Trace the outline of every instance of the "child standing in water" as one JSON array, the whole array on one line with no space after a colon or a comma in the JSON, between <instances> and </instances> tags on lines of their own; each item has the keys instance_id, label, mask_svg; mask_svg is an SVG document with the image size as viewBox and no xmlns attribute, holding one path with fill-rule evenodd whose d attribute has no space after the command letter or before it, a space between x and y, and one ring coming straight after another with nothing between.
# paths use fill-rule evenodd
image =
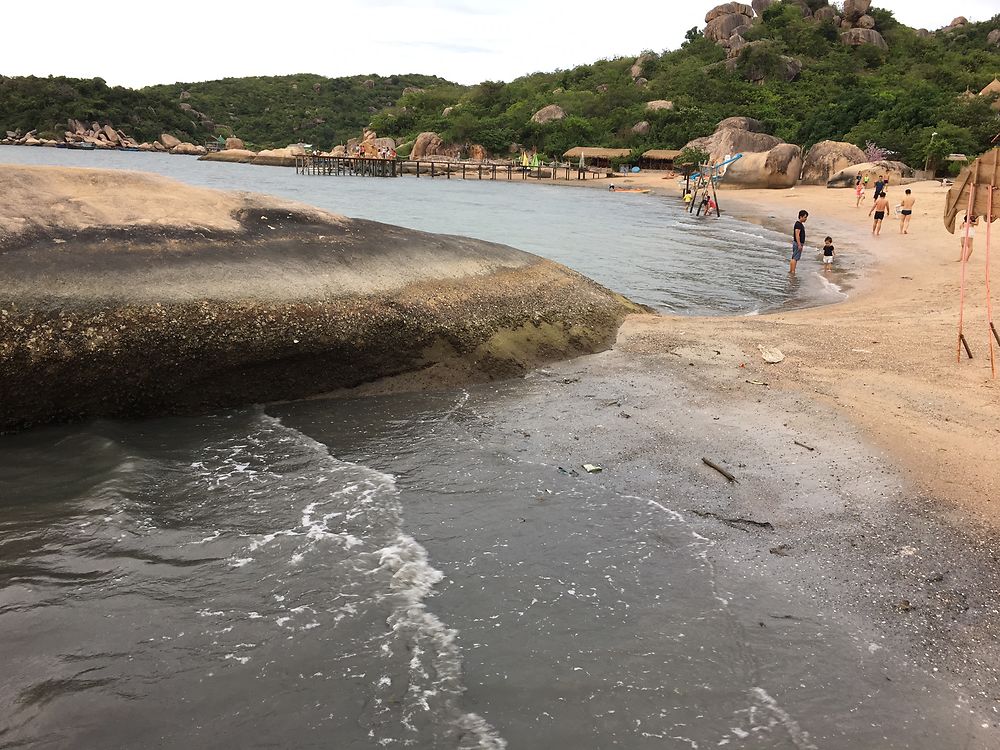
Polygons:
<instances>
[{"instance_id":1,"label":"child standing in water","mask_svg":"<svg viewBox=\"0 0 1000 750\"><path fill-rule=\"evenodd\" d=\"M827 236L824 242L823 253L823 257L822 261L824 270L830 270L832 267L835 250L831 236Z\"/></svg>"},{"instance_id":2,"label":"child standing in water","mask_svg":"<svg viewBox=\"0 0 1000 750\"><path fill-rule=\"evenodd\" d=\"M865 199L865 185L861 180L859 173L859 178L856 184L855 193L856 191L856 207L859 207L861 202Z\"/></svg>"}]
</instances>

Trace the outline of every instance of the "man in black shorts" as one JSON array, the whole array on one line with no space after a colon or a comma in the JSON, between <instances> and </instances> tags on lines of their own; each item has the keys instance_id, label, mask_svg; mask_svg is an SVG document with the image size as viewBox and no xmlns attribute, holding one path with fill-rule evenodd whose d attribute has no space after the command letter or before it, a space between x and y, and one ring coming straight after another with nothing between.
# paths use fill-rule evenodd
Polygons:
<instances>
[{"instance_id":1,"label":"man in black shorts","mask_svg":"<svg viewBox=\"0 0 1000 750\"><path fill-rule=\"evenodd\" d=\"M871 217L874 213L874 220L872 233L876 236L880 235L881 226L888 210L888 198L884 190L879 194L877 194L875 202L869 214Z\"/></svg>"},{"instance_id":2,"label":"man in black shorts","mask_svg":"<svg viewBox=\"0 0 1000 750\"><path fill-rule=\"evenodd\" d=\"M804 225L809 215L807 211L801 210L798 215L798 219L795 223L793 229L793 233L792 254L790 264L790 274L795 274L797 262L801 259L803 249L806 237L806 233Z\"/></svg>"},{"instance_id":3,"label":"man in black shorts","mask_svg":"<svg viewBox=\"0 0 1000 750\"><path fill-rule=\"evenodd\" d=\"M907 234L910 221L913 211L915 200L910 189L905 189L905 196L901 202L900 233Z\"/></svg>"}]
</instances>

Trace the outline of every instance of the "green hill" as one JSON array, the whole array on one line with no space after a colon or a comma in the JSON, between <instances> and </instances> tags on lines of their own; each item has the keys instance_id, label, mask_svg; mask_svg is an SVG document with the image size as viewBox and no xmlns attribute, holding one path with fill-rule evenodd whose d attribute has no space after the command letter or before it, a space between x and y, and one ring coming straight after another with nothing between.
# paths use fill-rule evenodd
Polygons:
<instances>
[{"instance_id":1,"label":"green hill","mask_svg":"<svg viewBox=\"0 0 1000 750\"><path fill-rule=\"evenodd\" d=\"M742 114L763 121L775 136L806 147L825 139L850 141L863 147L868 140L919 167L927 157L956 152L978 154L989 148L1000 127L991 97L974 96L1000 72L1000 47L991 32L1000 28L1000 14L987 22L926 35L899 24L889 11L871 9L871 18L889 48L845 46L834 20L807 18L795 1L775 4L743 34L748 44L727 61L726 50L692 28L680 50L643 53L633 77L635 58L602 60L578 67L466 87L427 75L324 77L309 74L159 85L137 90L106 86L102 79L0 78L0 131L19 129L61 133L67 118L108 121L139 140L151 140L164 131L195 142L217 134L236 134L253 147L275 147L302 140L325 149L359 135L364 126L406 142L422 131L436 131L449 143L482 144L493 154L505 154L514 143L555 157L574 145L677 149L693 138L709 134L720 119ZM554 103L565 111L564 118L543 124L532 121L533 113ZM650 100L671 100L674 109L646 111ZM815 11L828 4L823 0L801 3Z\"/></svg>"}]
</instances>

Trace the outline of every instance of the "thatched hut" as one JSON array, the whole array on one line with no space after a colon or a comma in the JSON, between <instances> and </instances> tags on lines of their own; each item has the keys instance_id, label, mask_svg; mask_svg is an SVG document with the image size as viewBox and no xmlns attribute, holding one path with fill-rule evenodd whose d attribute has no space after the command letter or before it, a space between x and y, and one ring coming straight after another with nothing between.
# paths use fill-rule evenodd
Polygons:
<instances>
[{"instance_id":1,"label":"thatched hut","mask_svg":"<svg viewBox=\"0 0 1000 750\"><path fill-rule=\"evenodd\" d=\"M563 154L563 159L572 163L578 163L582 156L585 166L610 168L612 159L626 158L631 153L630 149L623 149L592 147L578 147L570 149Z\"/></svg>"},{"instance_id":2,"label":"thatched hut","mask_svg":"<svg viewBox=\"0 0 1000 750\"><path fill-rule=\"evenodd\" d=\"M681 150L655 149L646 151L642 155L639 165L642 169L663 170L674 170L674 159L681 154Z\"/></svg>"}]
</instances>

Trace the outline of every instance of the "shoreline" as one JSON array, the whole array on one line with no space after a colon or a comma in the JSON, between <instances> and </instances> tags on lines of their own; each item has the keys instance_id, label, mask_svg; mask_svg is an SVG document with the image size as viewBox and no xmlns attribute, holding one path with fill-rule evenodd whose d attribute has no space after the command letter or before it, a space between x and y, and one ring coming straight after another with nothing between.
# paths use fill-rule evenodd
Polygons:
<instances>
[{"instance_id":1,"label":"shoreline","mask_svg":"<svg viewBox=\"0 0 1000 750\"><path fill-rule=\"evenodd\" d=\"M720 202L734 218L780 230L782 221L789 229L799 208L810 210L806 252L798 267L799 274L821 270L809 256L830 233L839 252L859 253L864 259L844 301L823 305L766 312L756 316L706 318L663 315L659 322L630 317L619 334L619 346L637 337L662 336L668 344L672 330L681 327L704 341L719 337L753 352L758 344L780 347L790 359L765 371L781 387L804 392L850 416L874 442L899 458L918 485L943 499L949 512L961 516L967 513L1000 529L993 498L1000 490L1000 473L994 469L1000 438L1000 379L991 379L987 343L983 236L969 261L964 332L973 347L974 359L955 362L958 319L959 239L945 231L941 219L946 191L935 182L917 182L888 188L893 201L908 187L918 199L909 235L899 235L897 219L887 220L878 239L871 236L870 201L855 209L852 190L807 185L785 190L720 189ZM649 187L655 194L677 198L655 183L663 178L640 174L628 178L630 186ZM1000 346L995 349L1000 370Z\"/></svg>"},{"instance_id":2,"label":"shoreline","mask_svg":"<svg viewBox=\"0 0 1000 750\"><path fill-rule=\"evenodd\" d=\"M655 498L672 491L671 475L658 456L683 453L706 490L680 499L674 508L719 544L712 557L751 578L778 580L798 595L794 603L849 624L860 645L873 644L929 673L940 672L952 688L968 694L979 716L997 726L1000 575L994 498L1000 486L995 464L1000 431L1000 381L990 380L984 346L983 247L973 255L966 329L978 358L956 365L954 345L957 323L958 243L938 219L945 191L932 182L911 184L918 201L911 235L901 236L894 221L877 241L868 236L867 210L854 208L852 191L807 186L789 190L728 190L719 198L733 216L788 223L800 207L810 210L809 247L829 232L842 253L867 257L849 297L840 303L739 316L630 315L620 327L614 348L535 371L527 377L548 380L540 412L556 427L530 440L533 453L596 463L607 469L598 478L620 493ZM470 379L444 364L337 393L345 397L460 386ZM707 455L739 475L740 484L728 485L699 461ZM726 517L749 518L774 527L768 533L726 526ZM780 348L786 358L780 365L764 364L757 346ZM519 424L521 414L503 417L515 435L537 431L537 423ZM676 432L693 424L703 429L680 443ZM798 266L802 274L819 267L810 253ZM603 180L585 186L606 190Z\"/></svg>"}]
</instances>

